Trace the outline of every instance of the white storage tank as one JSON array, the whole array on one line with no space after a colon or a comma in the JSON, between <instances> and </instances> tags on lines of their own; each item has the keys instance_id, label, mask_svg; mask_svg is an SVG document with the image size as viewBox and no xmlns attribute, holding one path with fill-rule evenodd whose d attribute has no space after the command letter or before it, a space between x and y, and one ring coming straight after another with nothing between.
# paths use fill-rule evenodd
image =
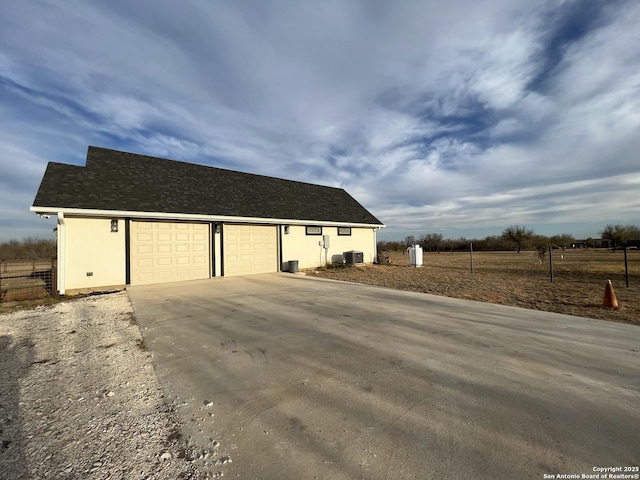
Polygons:
<instances>
[{"instance_id":1,"label":"white storage tank","mask_svg":"<svg viewBox=\"0 0 640 480\"><path fill-rule=\"evenodd\" d=\"M409 262L410 266L415 267L422 267L423 261L423 256L422 247L418 245L414 245L409 248Z\"/></svg>"}]
</instances>

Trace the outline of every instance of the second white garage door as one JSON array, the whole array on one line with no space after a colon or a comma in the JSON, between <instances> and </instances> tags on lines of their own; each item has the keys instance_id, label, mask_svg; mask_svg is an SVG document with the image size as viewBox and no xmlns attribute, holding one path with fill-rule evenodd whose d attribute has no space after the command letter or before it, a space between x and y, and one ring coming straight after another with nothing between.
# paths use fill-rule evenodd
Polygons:
<instances>
[{"instance_id":1,"label":"second white garage door","mask_svg":"<svg viewBox=\"0 0 640 480\"><path fill-rule=\"evenodd\" d=\"M233 225L225 224L223 228L224 268L224 276L231 276L277 272L277 227L273 226L247 225Z\"/></svg>"},{"instance_id":2,"label":"second white garage door","mask_svg":"<svg viewBox=\"0 0 640 480\"><path fill-rule=\"evenodd\" d=\"M131 247L130 269L132 285L137 285L209 278L209 224L134 221L130 223Z\"/></svg>"}]
</instances>

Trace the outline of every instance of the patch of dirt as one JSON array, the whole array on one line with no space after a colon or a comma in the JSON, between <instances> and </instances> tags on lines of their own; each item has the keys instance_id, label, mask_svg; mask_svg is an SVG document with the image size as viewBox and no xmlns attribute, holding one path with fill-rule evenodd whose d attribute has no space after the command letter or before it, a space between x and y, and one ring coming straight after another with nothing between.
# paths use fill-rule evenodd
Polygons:
<instances>
[{"instance_id":1,"label":"patch of dirt","mask_svg":"<svg viewBox=\"0 0 640 480\"><path fill-rule=\"evenodd\" d=\"M177 417L167 403L151 362L150 354L142 347L142 340L126 292L92 296L26 309L15 309L0 316L0 477L9 479L187 479L216 478L221 475L199 471L194 459L198 456L182 438Z\"/></svg>"},{"instance_id":2,"label":"patch of dirt","mask_svg":"<svg viewBox=\"0 0 640 480\"><path fill-rule=\"evenodd\" d=\"M397 289L512 306L531 309L640 325L640 255L635 253L629 256L629 288L626 287L624 264L621 253L585 251L567 251L554 254L553 263L554 280L550 282L550 271L547 257L543 263L533 252L474 253L472 273L470 255L466 253L428 253L424 255L423 266L419 268L409 266L407 253L391 252L392 263L357 267L308 269L306 275ZM604 290L607 279L612 279L616 296L620 306L617 310L603 307Z\"/></svg>"}]
</instances>

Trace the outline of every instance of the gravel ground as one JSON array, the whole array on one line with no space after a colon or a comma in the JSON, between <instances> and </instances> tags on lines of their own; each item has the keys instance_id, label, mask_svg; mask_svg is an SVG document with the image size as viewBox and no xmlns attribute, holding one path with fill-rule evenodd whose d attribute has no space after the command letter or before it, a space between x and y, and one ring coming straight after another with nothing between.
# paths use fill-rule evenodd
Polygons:
<instances>
[{"instance_id":1,"label":"gravel ground","mask_svg":"<svg viewBox=\"0 0 640 480\"><path fill-rule=\"evenodd\" d=\"M137 327L126 291L112 294L92 296L0 315L0 479L185 479L218 478L224 473L203 468L202 458L216 453L197 451L188 445L182 437L180 425L172 409L168 406ZM213 442L212 449L217 448L217 442Z\"/></svg>"}]
</instances>

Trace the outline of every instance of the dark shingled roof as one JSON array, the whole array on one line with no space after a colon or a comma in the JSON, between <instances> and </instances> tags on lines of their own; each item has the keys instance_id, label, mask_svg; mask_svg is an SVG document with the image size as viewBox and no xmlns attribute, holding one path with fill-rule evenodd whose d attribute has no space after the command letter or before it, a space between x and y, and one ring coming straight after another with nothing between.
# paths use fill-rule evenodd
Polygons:
<instances>
[{"instance_id":1,"label":"dark shingled roof","mask_svg":"<svg viewBox=\"0 0 640 480\"><path fill-rule=\"evenodd\" d=\"M90 146L85 167L49 162L34 202L34 207L85 209L229 216L279 219L338 222L361 224L383 225L380 221L342 189L222 169Z\"/></svg>"}]
</instances>

